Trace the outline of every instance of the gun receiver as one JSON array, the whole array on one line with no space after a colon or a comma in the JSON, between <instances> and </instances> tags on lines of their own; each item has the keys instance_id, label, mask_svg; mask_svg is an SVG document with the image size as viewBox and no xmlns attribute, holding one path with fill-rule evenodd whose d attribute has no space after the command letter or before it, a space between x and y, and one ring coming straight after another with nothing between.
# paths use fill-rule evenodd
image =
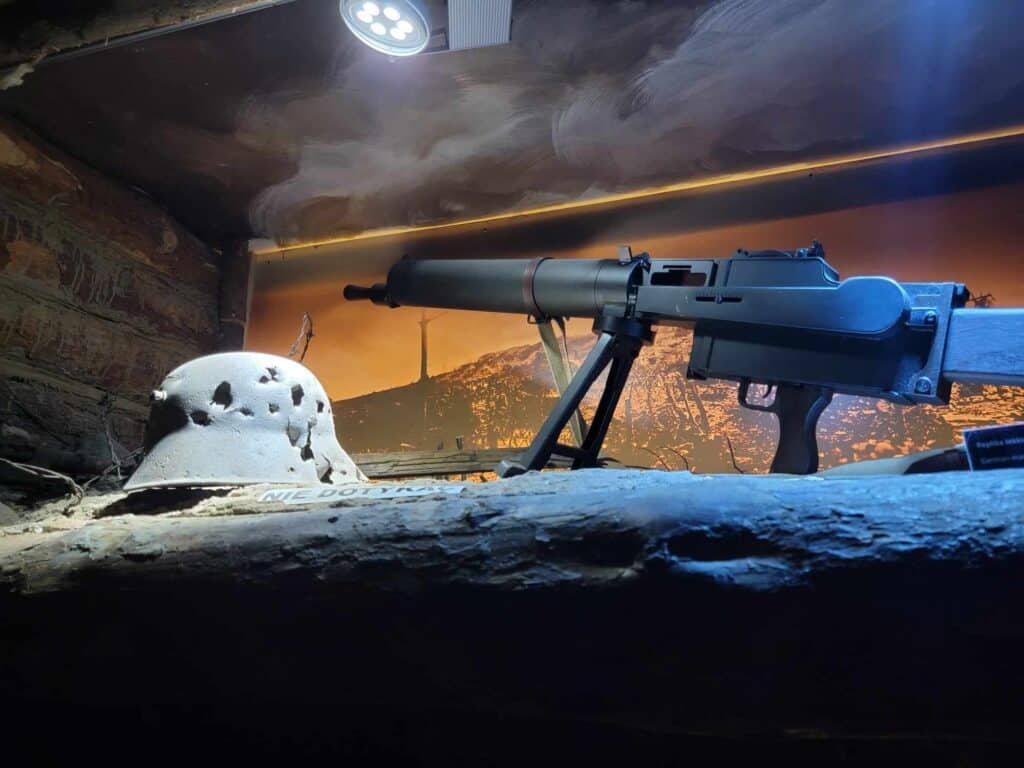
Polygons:
<instances>
[{"instance_id":1,"label":"gun receiver","mask_svg":"<svg viewBox=\"0 0 1024 768\"><path fill-rule=\"evenodd\" d=\"M887 277L856 277L841 281L817 241L811 247L789 251L739 251L730 259L660 260L622 250L617 260L402 260L390 270L386 284L370 288L346 287L344 296L380 304L521 313L542 321L564 317L592 317L598 340L520 461L498 467L501 477L544 467L553 452L573 458L573 468L597 465L599 452L638 350L654 340L654 324L694 324L694 340L686 376L695 379L724 379L739 382L739 405L775 413L781 427L772 472L811 474L818 468L816 423L836 393L876 397L899 403L948 404L951 386L941 371L951 316L970 298L965 286L953 283L899 283ZM602 371L611 366L601 401L580 446L559 444L557 439ZM766 387L760 404L749 397L752 383Z\"/></svg>"}]
</instances>

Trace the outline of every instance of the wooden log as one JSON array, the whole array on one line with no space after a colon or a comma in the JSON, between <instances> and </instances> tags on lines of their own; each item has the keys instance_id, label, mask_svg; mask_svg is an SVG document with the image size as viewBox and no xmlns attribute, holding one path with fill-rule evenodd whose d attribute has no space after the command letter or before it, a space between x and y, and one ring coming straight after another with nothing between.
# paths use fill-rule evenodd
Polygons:
<instances>
[{"instance_id":1,"label":"wooden log","mask_svg":"<svg viewBox=\"0 0 1024 768\"><path fill-rule=\"evenodd\" d=\"M0 697L24 695L35 701L87 702L101 711L145 705L173 720L176 709L241 728L299 729L322 739L411 711L437 725L438 712L481 712L570 723L608 724L662 734L983 744L1021 741L1024 615L1024 471L857 478L692 476L686 473L587 470L468 485L460 494L415 499L288 505L258 501L259 489L203 493L200 501L183 491L91 500L79 517L9 526L0 537ZM103 628L95 638L82 628Z\"/></svg>"},{"instance_id":2,"label":"wooden log","mask_svg":"<svg viewBox=\"0 0 1024 768\"><path fill-rule=\"evenodd\" d=\"M95 250L98 245L207 294L217 296L218 274L207 247L144 194L114 182L99 172L52 146L15 121L0 116L0 186L5 204L20 203L22 208L9 210L3 222L5 247L18 240L55 249L70 240L72 258L76 249Z\"/></svg>"},{"instance_id":3,"label":"wooden log","mask_svg":"<svg viewBox=\"0 0 1024 768\"><path fill-rule=\"evenodd\" d=\"M40 140L18 124L0 118L0 456L77 473L96 473L111 465L114 443L130 451L140 446L148 394L167 372L184 362L214 349L218 338L218 270L208 249L141 193L122 187Z\"/></svg>"},{"instance_id":4,"label":"wooden log","mask_svg":"<svg viewBox=\"0 0 1024 768\"><path fill-rule=\"evenodd\" d=\"M167 372L208 349L198 345L199 335L188 341L146 331L146 315L122 321L107 320L85 307L46 298L31 290L23 291L11 285L0 271L0 336L5 344L0 351L0 365L5 374L8 365L28 361L38 370L65 375L87 385L102 387L116 393L129 394L142 401Z\"/></svg>"},{"instance_id":5,"label":"wooden log","mask_svg":"<svg viewBox=\"0 0 1024 768\"><path fill-rule=\"evenodd\" d=\"M96 475L114 463L117 448L141 445L149 407L143 397L129 398L117 396L65 374L47 374L34 367L0 357L0 368L5 376L0 382L0 454L12 459L73 473L88 472ZM109 423L109 440L105 427Z\"/></svg>"}]
</instances>

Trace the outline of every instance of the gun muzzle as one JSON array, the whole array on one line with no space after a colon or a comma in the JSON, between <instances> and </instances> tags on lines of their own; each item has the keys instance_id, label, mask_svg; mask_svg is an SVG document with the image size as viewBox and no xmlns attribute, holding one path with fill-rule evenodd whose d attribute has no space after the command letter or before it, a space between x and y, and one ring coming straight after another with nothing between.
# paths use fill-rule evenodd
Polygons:
<instances>
[{"instance_id":1,"label":"gun muzzle","mask_svg":"<svg viewBox=\"0 0 1024 768\"><path fill-rule=\"evenodd\" d=\"M389 301L387 287L385 284L377 283L370 287L364 287L353 285L348 285L344 288L343 293L344 298L351 301L360 300L368 300L376 304L390 306L391 302Z\"/></svg>"}]
</instances>

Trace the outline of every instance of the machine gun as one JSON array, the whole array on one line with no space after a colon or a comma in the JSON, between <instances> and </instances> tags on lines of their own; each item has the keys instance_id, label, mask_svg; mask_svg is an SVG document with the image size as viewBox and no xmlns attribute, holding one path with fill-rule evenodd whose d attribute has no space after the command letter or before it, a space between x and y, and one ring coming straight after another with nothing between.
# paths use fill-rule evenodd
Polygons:
<instances>
[{"instance_id":1,"label":"machine gun","mask_svg":"<svg viewBox=\"0 0 1024 768\"><path fill-rule=\"evenodd\" d=\"M736 380L740 406L773 412L779 421L779 440L771 472L810 474L818 468L816 424L835 393L875 397L902 404L948 404L952 381L966 381L1024 385L1024 314L1019 310L965 309L970 293L957 283L899 283L881 275L843 279L826 261L823 247L816 241L811 247L789 251L738 251L733 258L700 260L652 259L622 246L617 259L403 260L392 266L385 284L345 287L344 298L385 305L459 309L524 314L542 324L566 317L592 318L597 340L528 448L517 461L503 461L495 471L504 477L544 467L554 453L573 459L573 468L597 466L600 449L634 361L642 347L653 342L655 324L694 325L694 336L688 378ZM578 416L578 407L595 381L611 365L597 410L576 447L557 442L562 430ZM751 398L751 385L765 386L760 403Z\"/></svg>"}]
</instances>

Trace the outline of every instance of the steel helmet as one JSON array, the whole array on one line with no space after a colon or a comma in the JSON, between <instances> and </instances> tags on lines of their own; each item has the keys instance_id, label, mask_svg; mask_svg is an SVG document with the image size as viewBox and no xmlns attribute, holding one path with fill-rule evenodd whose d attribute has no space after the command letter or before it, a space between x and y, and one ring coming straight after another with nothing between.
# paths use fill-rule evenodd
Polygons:
<instances>
[{"instance_id":1,"label":"steel helmet","mask_svg":"<svg viewBox=\"0 0 1024 768\"><path fill-rule=\"evenodd\" d=\"M151 395L151 408L145 432L145 458L126 484L125 490L173 486L236 485L262 483L343 484L366 479L336 440L330 401L318 380L306 367L290 359L254 352L229 352L197 358L174 369Z\"/></svg>"}]
</instances>

